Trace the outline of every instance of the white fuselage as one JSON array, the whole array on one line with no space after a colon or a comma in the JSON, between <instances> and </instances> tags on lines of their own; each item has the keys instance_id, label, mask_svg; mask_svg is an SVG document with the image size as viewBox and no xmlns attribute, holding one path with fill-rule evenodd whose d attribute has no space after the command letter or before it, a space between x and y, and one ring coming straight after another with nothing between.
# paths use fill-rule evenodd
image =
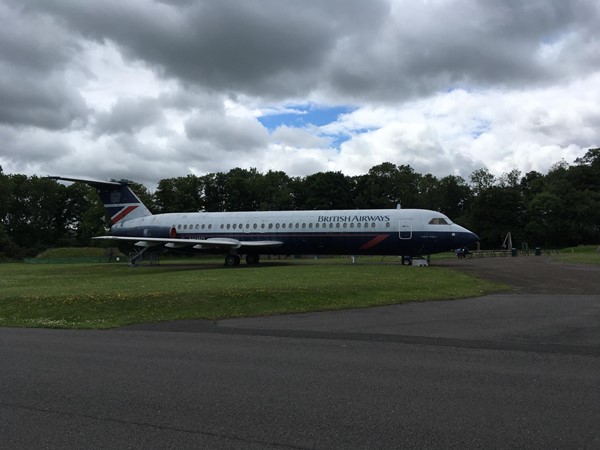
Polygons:
<instances>
[{"instance_id":1,"label":"white fuselage","mask_svg":"<svg viewBox=\"0 0 600 450\"><path fill-rule=\"evenodd\" d=\"M381 254L410 255L434 253L468 245L477 240L477 236L468 230L451 222L448 217L435 211L411 209L379 209L373 210L280 211L264 212L173 213L153 215L120 222L111 228L114 236L127 236L187 239L206 239L225 238L238 240L242 243L269 240L280 241L282 245L268 252L276 254Z\"/></svg>"}]
</instances>

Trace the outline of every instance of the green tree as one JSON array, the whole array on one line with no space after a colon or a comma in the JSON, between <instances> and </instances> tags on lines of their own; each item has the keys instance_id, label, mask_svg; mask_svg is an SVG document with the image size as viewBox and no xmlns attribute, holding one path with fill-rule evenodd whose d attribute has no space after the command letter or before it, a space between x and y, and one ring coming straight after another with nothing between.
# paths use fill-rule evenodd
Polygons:
<instances>
[{"instance_id":1,"label":"green tree","mask_svg":"<svg viewBox=\"0 0 600 450\"><path fill-rule=\"evenodd\" d=\"M353 207L354 203L354 182L352 178L344 175L342 172L333 172L321 172L305 177L296 187L295 195L297 199L299 209L317 210L330 209L349 209Z\"/></svg>"},{"instance_id":2,"label":"green tree","mask_svg":"<svg viewBox=\"0 0 600 450\"><path fill-rule=\"evenodd\" d=\"M201 177L203 186L204 187L203 196L204 211L211 212L219 212L226 211L226 185L227 175L220 172L218 173L211 173Z\"/></svg>"},{"instance_id":3,"label":"green tree","mask_svg":"<svg viewBox=\"0 0 600 450\"><path fill-rule=\"evenodd\" d=\"M100 243L92 241L92 237L106 234L110 227L110 222L106 215L104 206L100 200L95 189L82 183L74 183L66 187L66 227L69 233L61 240L54 243L58 246L77 245L81 246L100 245Z\"/></svg>"},{"instance_id":4,"label":"green tree","mask_svg":"<svg viewBox=\"0 0 600 450\"><path fill-rule=\"evenodd\" d=\"M470 174L470 181L472 186L473 192L476 196L490 188L496 184L496 180L493 174L491 174L487 168L481 168L474 171Z\"/></svg>"},{"instance_id":5,"label":"green tree","mask_svg":"<svg viewBox=\"0 0 600 450\"><path fill-rule=\"evenodd\" d=\"M388 161L379 165L372 167L366 175L361 177L357 181L357 206L365 208L394 208L399 204L404 208L409 208L416 207L419 202L419 185L421 176L414 171L411 166L407 165L396 166Z\"/></svg>"},{"instance_id":6,"label":"green tree","mask_svg":"<svg viewBox=\"0 0 600 450\"><path fill-rule=\"evenodd\" d=\"M524 206L519 188L496 186L492 186L488 188L480 190L478 195L474 198L471 211L466 225L480 236L483 248L499 248L508 232L512 233L513 245L517 245L524 240L523 226L524 212Z\"/></svg>"},{"instance_id":7,"label":"green tree","mask_svg":"<svg viewBox=\"0 0 600 450\"><path fill-rule=\"evenodd\" d=\"M565 233L565 225L561 223L562 219L562 212L565 208L564 202L559 196L549 192L545 191L535 195L532 199L528 206L528 215L529 219L525 229L529 239L536 245L542 245L547 247L558 243L563 238Z\"/></svg>"},{"instance_id":8,"label":"green tree","mask_svg":"<svg viewBox=\"0 0 600 450\"><path fill-rule=\"evenodd\" d=\"M263 176L254 167L249 170L238 168L234 168L228 172L225 178L225 199L224 203L225 211L252 211L259 210L264 195L261 191Z\"/></svg>"},{"instance_id":9,"label":"green tree","mask_svg":"<svg viewBox=\"0 0 600 450\"><path fill-rule=\"evenodd\" d=\"M161 179L153 196L154 202L158 211L162 213L179 212L189 212L200 211L204 209L203 195L204 185L202 178L190 174L184 177Z\"/></svg>"},{"instance_id":10,"label":"green tree","mask_svg":"<svg viewBox=\"0 0 600 450\"><path fill-rule=\"evenodd\" d=\"M260 210L290 210L295 209L295 199L293 193L293 180L288 175L281 171L270 171L264 175L260 189L262 193L259 206Z\"/></svg>"},{"instance_id":11,"label":"green tree","mask_svg":"<svg viewBox=\"0 0 600 450\"><path fill-rule=\"evenodd\" d=\"M588 150L584 156L575 160L575 163L579 165L585 165L593 168L596 170L600 171L600 148L594 148Z\"/></svg>"}]
</instances>

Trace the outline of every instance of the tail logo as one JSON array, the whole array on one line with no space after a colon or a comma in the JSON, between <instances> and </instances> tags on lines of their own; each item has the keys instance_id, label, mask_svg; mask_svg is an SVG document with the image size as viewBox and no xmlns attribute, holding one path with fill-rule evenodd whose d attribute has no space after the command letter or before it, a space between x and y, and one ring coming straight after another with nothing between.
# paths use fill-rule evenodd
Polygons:
<instances>
[{"instance_id":1,"label":"tail logo","mask_svg":"<svg viewBox=\"0 0 600 450\"><path fill-rule=\"evenodd\" d=\"M121 203L121 192L116 190L110 192L110 199L113 204Z\"/></svg>"},{"instance_id":2,"label":"tail logo","mask_svg":"<svg viewBox=\"0 0 600 450\"><path fill-rule=\"evenodd\" d=\"M126 205L128 206L119 207L118 211L115 214L111 215L111 222L113 225L118 222L122 220L133 211L137 208L138 208L138 205Z\"/></svg>"}]
</instances>

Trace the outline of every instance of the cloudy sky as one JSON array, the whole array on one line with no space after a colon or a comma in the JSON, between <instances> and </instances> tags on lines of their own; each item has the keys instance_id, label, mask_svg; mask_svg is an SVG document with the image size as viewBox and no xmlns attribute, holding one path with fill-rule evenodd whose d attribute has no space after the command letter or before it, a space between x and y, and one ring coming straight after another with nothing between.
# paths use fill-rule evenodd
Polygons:
<instances>
[{"instance_id":1,"label":"cloudy sky","mask_svg":"<svg viewBox=\"0 0 600 450\"><path fill-rule=\"evenodd\" d=\"M417 172L468 177L473 170L485 167L498 176L513 169L544 171L562 159L570 163L600 142L600 3L595 0L113 0L0 0L0 163L5 173L75 176L102 179L123 177L151 185L163 178L255 167L260 171L281 170L294 177L331 170L357 176L379 163L410 164Z\"/></svg>"}]
</instances>

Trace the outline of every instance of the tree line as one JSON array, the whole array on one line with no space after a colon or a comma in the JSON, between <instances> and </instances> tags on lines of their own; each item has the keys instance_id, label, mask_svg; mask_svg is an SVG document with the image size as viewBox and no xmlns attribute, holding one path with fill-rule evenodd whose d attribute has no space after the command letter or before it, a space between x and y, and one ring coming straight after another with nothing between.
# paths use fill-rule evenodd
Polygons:
<instances>
[{"instance_id":1,"label":"tree line","mask_svg":"<svg viewBox=\"0 0 600 450\"><path fill-rule=\"evenodd\" d=\"M205 211L300 210L379 208L421 208L441 211L455 221L480 235L482 248L499 248L507 232L511 232L515 245L554 247L600 243L600 147L589 150L572 165L559 161L545 174L534 171L523 174L517 169L497 177L484 168L472 172L468 180L452 175L439 178L432 175L416 173L410 165L397 165L387 162L374 166L364 175L348 176L338 172L321 172L303 177L291 177L280 171L259 172L255 169L234 168L228 172L211 173L203 176L189 175L182 177L162 179L153 193L141 184L133 183L132 188L153 213ZM0 165L0 258L19 259L52 247L101 245L90 238L107 233L109 225L95 190L81 183L66 186L50 179L18 174L4 174Z\"/></svg>"}]
</instances>

